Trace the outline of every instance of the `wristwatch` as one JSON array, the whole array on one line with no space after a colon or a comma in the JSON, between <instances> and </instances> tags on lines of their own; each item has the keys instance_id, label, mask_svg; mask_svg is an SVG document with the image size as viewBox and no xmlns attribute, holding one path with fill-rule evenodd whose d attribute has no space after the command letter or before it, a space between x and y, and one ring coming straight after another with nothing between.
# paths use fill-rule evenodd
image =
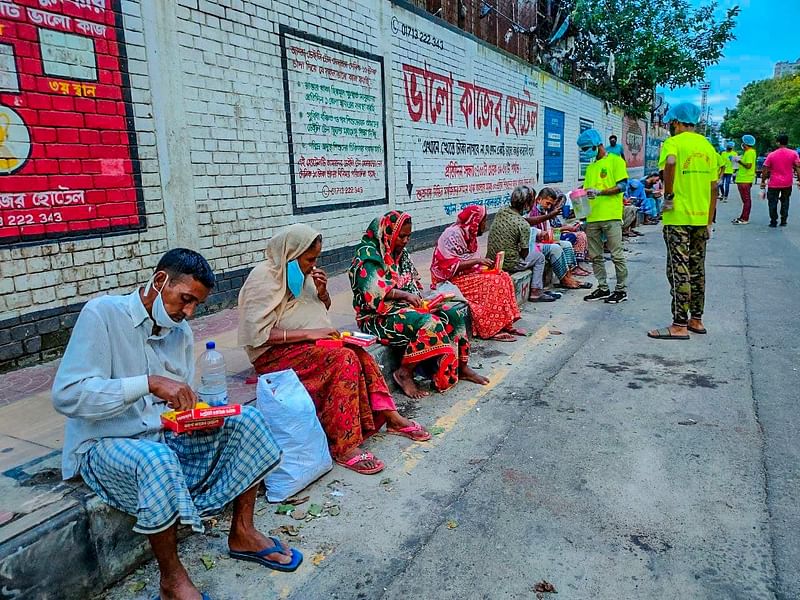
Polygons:
<instances>
[{"instance_id":1,"label":"wristwatch","mask_svg":"<svg viewBox=\"0 0 800 600\"><path fill-rule=\"evenodd\" d=\"M673 200L675 195L674 193L669 193L664 195L664 200L669 202Z\"/></svg>"}]
</instances>

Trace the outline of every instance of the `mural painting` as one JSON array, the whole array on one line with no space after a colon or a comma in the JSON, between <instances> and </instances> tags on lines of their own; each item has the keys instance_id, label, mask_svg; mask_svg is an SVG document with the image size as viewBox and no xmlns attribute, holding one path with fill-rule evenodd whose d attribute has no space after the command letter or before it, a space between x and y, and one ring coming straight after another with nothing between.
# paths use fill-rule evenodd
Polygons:
<instances>
[{"instance_id":1,"label":"mural painting","mask_svg":"<svg viewBox=\"0 0 800 600\"><path fill-rule=\"evenodd\" d=\"M0 0L0 245L66 236L90 236L105 232L141 228L145 224L130 103L120 9L113 0Z\"/></svg>"}]
</instances>

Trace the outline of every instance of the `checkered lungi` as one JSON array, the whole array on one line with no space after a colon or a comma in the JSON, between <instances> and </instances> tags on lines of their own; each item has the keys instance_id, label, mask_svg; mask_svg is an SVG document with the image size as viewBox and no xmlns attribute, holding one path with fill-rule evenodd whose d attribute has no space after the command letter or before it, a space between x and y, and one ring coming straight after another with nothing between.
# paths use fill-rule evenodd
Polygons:
<instances>
[{"instance_id":1,"label":"checkered lungi","mask_svg":"<svg viewBox=\"0 0 800 600\"><path fill-rule=\"evenodd\" d=\"M80 472L86 484L106 503L137 518L133 531L147 535L161 532L173 525L177 519L197 532L203 532L202 517L220 513L226 505L262 479L280 460L281 452L260 412L256 408L243 406L241 415L225 419L225 425L220 429L177 435L168 431L164 432L164 442L133 438L102 438L82 455Z\"/></svg>"}]
</instances>

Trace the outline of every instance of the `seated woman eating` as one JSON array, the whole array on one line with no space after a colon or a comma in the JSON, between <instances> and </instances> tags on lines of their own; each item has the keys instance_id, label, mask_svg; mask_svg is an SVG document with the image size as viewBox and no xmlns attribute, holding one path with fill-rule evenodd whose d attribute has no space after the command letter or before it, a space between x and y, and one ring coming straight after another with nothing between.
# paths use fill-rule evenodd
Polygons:
<instances>
[{"instance_id":1,"label":"seated woman eating","mask_svg":"<svg viewBox=\"0 0 800 600\"><path fill-rule=\"evenodd\" d=\"M364 332L377 336L381 343L405 349L401 365L392 375L405 394L412 398L420 398L429 394L417 386L414 380L414 369L423 361L431 361L433 368L432 382L437 391L445 391L457 383L460 378L485 386L489 381L468 367L469 345L464 320L453 303L444 303L429 310L423 305L422 286L418 273L405 249L412 232L411 215L398 211L392 211L370 224L357 248L349 273L357 322Z\"/></svg>"},{"instance_id":2,"label":"seated woman eating","mask_svg":"<svg viewBox=\"0 0 800 600\"><path fill-rule=\"evenodd\" d=\"M583 276L590 274L578 267L576 255L570 242L562 239L555 240L551 221L556 218L561 212L563 201L558 202L558 194L553 188L544 188L536 197L532 207L526 218L531 226L530 247L539 249L550 262L555 276L560 281L560 287L570 289L586 289L591 288L592 284L578 281L574 276L579 274Z\"/></svg>"},{"instance_id":3,"label":"seated woman eating","mask_svg":"<svg viewBox=\"0 0 800 600\"><path fill-rule=\"evenodd\" d=\"M362 474L374 474L384 469L384 463L359 446L386 422L388 433L407 437L415 441L427 441L431 436L422 426L401 416L398 412L379 367L369 353L358 347L319 347L314 342L339 335L329 319L330 297L327 288L327 275L315 265L323 244L321 235L307 225L295 224L286 228L269 240L265 260L252 270L239 294L239 342L245 349L258 375L292 368L309 393L316 407L318 418L328 438L331 454L338 464Z\"/></svg>"},{"instance_id":4,"label":"seated woman eating","mask_svg":"<svg viewBox=\"0 0 800 600\"><path fill-rule=\"evenodd\" d=\"M478 237L486 232L487 214L485 207L472 205L460 212L455 223L447 228L440 237L434 250L431 268L432 289L445 282L449 282L456 286L469 304L472 319L473 333L476 337L501 341L515 341L513 335L524 336L525 332L513 327L513 323L522 317L516 302L514 284L507 272L484 272L493 266L493 260L478 256Z\"/></svg>"}]
</instances>

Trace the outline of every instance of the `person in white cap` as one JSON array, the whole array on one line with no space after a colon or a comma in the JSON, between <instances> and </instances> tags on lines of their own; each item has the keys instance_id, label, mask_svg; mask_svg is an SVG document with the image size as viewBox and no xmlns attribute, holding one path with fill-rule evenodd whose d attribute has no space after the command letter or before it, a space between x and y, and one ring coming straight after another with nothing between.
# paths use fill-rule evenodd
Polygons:
<instances>
[{"instance_id":1,"label":"person in white cap","mask_svg":"<svg viewBox=\"0 0 800 600\"><path fill-rule=\"evenodd\" d=\"M751 208L751 189L756 177L756 165L757 155L754 146L756 142L754 136L748 134L742 137L742 147L744 151L738 162L739 166L735 181L737 185L743 205L741 215L731 222L735 224L748 224Z\"/></svg>"},{"instance_id":2,"label":"person in white cap","mask_svg":"<svg viewBox=\"0 0 800 600\"><path fill-rule=\"evenodd\" d=\"M647 335L655 339L689 339L689 332L703 334L707 332L702 320L705 297L705 266L706 246L717 200L718 156L712 145L701 135L694 131L701 114L700 107L690 103L681 103L671 108L665 117L670 126L671 136L664 141L658 165L664 172L663 234L667 252L667 276L671 289L672 324L666 328L649 331Z\"/></svg>"}]
</instances>

